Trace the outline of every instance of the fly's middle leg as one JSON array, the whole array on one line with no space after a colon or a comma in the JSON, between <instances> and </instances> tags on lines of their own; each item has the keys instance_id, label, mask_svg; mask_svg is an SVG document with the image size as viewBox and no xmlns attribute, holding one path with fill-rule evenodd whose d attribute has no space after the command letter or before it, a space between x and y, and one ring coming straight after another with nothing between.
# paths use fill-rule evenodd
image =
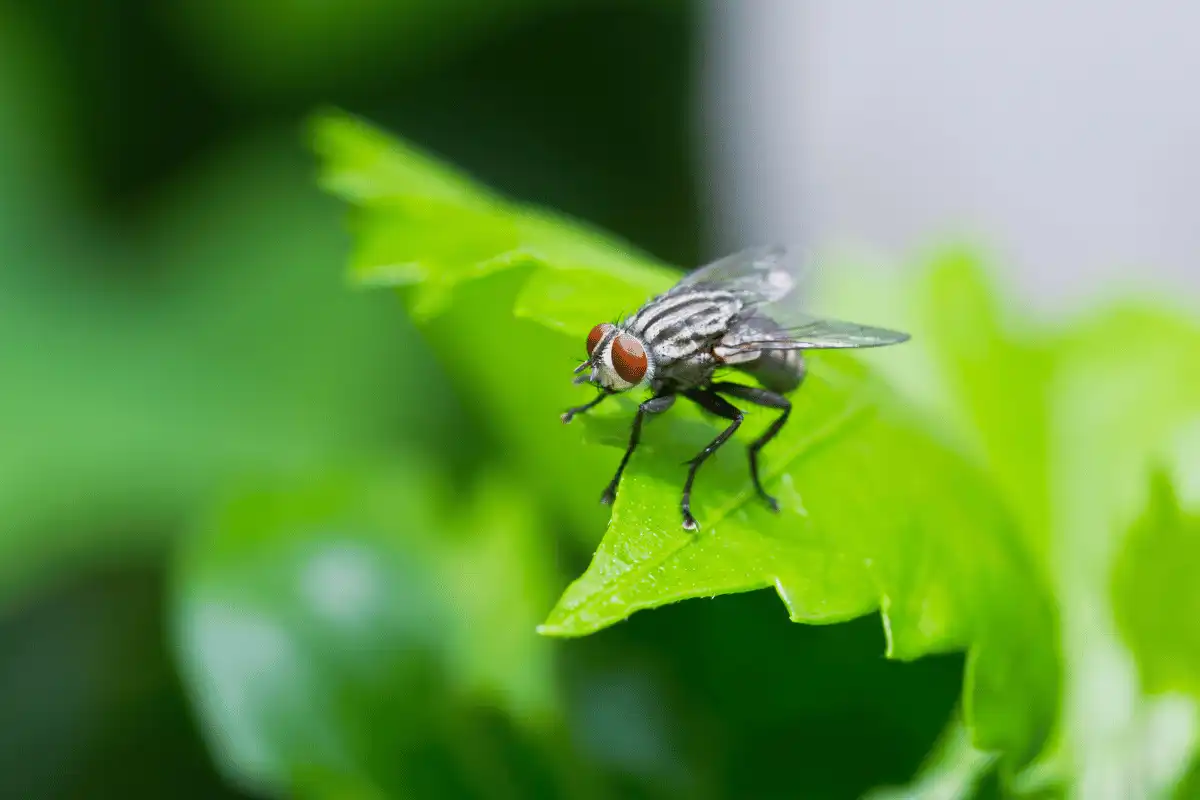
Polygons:
<instances>
[{"instance_id":1,"label":"fly's middle leg","mask_svg":"<svg viewBox=\"0 0 1200 800\"><path fill-rule=\"evenodd\" d=\"M697 472L702 463L728 440L742 423L743 413L733 405L710 389L687 391L686 396L706 410L731 421L730 425L689 462L690 466L684 488L681 503L681 510L683 518L683 527L688 530L696 530L698 525L690 509L690 502L693 483Z\"/></svg>"},{"instance_id":2,"label":"fly's middle leg","mask_svg":"<svg viewBox=\"0 0 1200 800\"><path fill-rule=\"evenodd\" d=\"M715 391L769 408L779 409L783 411L761 436L750 445L749 450L750 469L753 482L758 493L767 503L773 511L778 512L779 508L777 500L765 491L760 479L758 456L760 450L777 435L789 417L792 407L791 402L785 397L777 393L754 387L731 383L715 383L710 387Z\"/></svg>"},{"instance_id":3,"label":"fly's middle leg","mask_svg":"<svg viewBox=\"0 0 1200 800\"><path fill-rule=\"evenodd\" d=\"M641 429L644 419L647 415L660 413L670 408L675 400L675 395L669 394L655 397L640 404L633 423L629 443L617 470L613 478L601 497L601 503L610 504L614 501L619 483L624 470L631 456L639 443Z\"/></svg>"}]
</instances>

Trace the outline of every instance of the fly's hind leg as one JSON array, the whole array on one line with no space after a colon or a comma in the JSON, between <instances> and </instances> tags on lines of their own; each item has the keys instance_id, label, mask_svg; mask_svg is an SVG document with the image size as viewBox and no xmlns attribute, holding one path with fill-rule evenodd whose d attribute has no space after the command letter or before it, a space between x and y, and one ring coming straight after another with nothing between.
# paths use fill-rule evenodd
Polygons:
<instances>
[{"instance_id":1,"label":"fly's hind leg","mask_svg":"<svg viewBox=\"0 0 1200 800\"><path fill-rule=\"evenodd\" d=\"M773 511L778 512L779 508L777 500L765 491L760 479L758 460L759 450L777 435L789 417L792 407L790 401L780 394L763 389L731 383L715 383L710 387L714 391L741 399L766 407L783 410L781 414L760 437L749 446L749 456L751 476L757 491Z\"/></svg>"},{"instance_id":2,"label":"fly's hind leg","mask_svg":"<svg viewBox=\"0 0 1200 800\"><path fill-rule=\"evenodd\" d=\"M742 423L743 413L729 402L718 395L711 389L691 390L684 395L709 412L729 420L730 424L695 457L691 461L685 484L681 502L681 510L683 518L683 527L688 530L696 530L698 526L690 508L692 486L697 472L702 463L728 440Z\"/></svg>"}]
</instances>

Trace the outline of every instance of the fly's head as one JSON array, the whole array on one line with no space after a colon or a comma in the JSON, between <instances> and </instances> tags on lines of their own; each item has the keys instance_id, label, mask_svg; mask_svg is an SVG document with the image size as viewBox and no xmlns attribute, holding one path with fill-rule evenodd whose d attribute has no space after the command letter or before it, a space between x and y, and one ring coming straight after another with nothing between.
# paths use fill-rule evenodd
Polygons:
<instances>
[{"instance_id":1,"label":"fly's head","mask_svg":"<svg viewBox=\"0 0 1200 800\"><path fill-rule=\"evenodd\" d=\"M609 392L623 392L642 384L652 377L654 368L653 361L648 349L640 338L617 326L609 323L602 323L593 328L587 338L588 359L576 369L575 383L589 382Z\"/></svg>"}]
</instances>

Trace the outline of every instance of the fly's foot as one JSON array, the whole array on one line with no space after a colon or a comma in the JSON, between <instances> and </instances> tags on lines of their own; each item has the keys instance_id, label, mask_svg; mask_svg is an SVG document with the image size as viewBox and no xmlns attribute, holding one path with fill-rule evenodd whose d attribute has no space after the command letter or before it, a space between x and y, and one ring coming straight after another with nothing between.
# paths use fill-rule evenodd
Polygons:
<instances>
[{"instance_id":1,"label":"fly's foot","mask_svg":"<svg viewBox=\"0 0 1200 800\"><path fill-rule=\"evenodd\" d=\"M615 499L617 487L615 483L609 485L601 495L600 502L605 505L612 505Z\"/></svg>"},{"instance_id":2,"label":"fly's foot","mask_svg":"<svg viewBox=\"0 0 1200 800\"><path fill-rule=\"evenodd\" d=\"M573 418L575 414L575 409L569 409L561 414L560 418L563 424L569 424Z\"/></svg>"},{"instance_id":3,"label":"fly's foot","mask_svg":"<svg viewBox=\"0 0 1200 800\"><path fill-rule=\"evenodd\" d=\"M679 499L679 511L683 511L683 530L696 530L700 529L700 525L696 524L696 518L691 515L691 486L684 487L683 497Z\"/></svg>"},{"instance_id":4,"label":"fly's foot","mask_svg":"<svg viewBox=\"0 0 1200 800\"><path fill-rule=\"evenodd\" d=\"M778 513L780 509L779 503L775 497L767 493L760 480L756 463L754 459L754 455L752 450L751 471L751 476L754 487L756 491L772 512Z\"/></svg>"},{"instance_id":5,"label":"fly's foot","mask_svg":"<svg viewBox=\"0 0 1200 800\"><path fill-rule=\"evenodd\" d=\"M685 492L680 505L682 516L682 522L684 530L693 531L698 530L698 524L690 509L690 492Z\"/></svg>"}]
</instances>

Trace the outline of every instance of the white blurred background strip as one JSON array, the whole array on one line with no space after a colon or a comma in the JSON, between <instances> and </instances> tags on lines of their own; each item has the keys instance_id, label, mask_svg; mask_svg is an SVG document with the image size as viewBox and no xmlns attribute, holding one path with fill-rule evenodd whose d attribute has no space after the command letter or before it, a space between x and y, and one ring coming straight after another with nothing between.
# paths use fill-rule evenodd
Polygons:
<instances>
[{"instance_id":1,"label":"white blurred background strip","mask_svg":"<svg viewBox=\"0 0 1200 800\"><path fill-rule=\"evenodd\" d=\"M719 241L714 252L753 242L780 240L823 247L860 244L900 258L944 235L969 235L995 248L1013 282L1041 308L1057 308L1099 295L1147 285L1196 298L1200 283L1200 4L1162 0L1067 0L1051 3L1023 0L986 4L936 0L882 3L799 0L707 0L703 47L705 143Z\"/></svg>"}]
</instances>

